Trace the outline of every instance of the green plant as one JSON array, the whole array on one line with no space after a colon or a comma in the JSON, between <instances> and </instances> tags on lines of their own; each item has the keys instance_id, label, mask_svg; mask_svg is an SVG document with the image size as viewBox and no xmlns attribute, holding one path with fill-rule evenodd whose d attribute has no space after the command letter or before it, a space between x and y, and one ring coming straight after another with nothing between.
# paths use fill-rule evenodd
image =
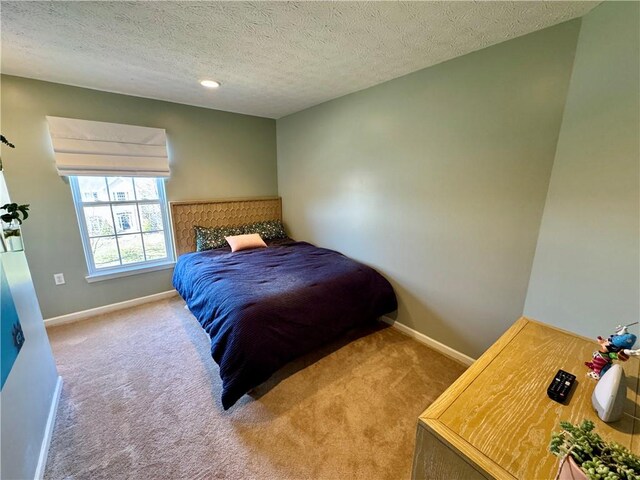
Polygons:
<instances>
[{"instance_id":1,"label":"green plant","mask_svg":"<svg viewBox=\"0 0 640 480\"><path fill-rule=\"evenodd\" d=\"M7 213L0 215L0 219L6 223L10 223L14 220L17 220L20 225L23 221L27 219L29 215L28 216L29 205L19 205L16 203L9 203L0 207L0 210L6 210Z\"/></svg>"},{"instance_id":2,"label":"green plant","mask_svg":"<svg viewBox=\"0 0 640 480\"><path fill-rule=\"evenodd\" d=\"M1 143L6 145L10 147L11 148L15 148L15 146L6 139L7 138L0 134L0 141Z\"/></svg>"},{"instance_id":3,"label":"green plant","mask_svg":"<svg viewBox=\"0 0 640 480\"><path fill-rule=\"evenodd\" d=\"M561 421L560 425L562 431L553 433L549 449L555 456L562 457L571 456L590 480L640 480L640 457L632 453L623 446L613 442L605 442L594 430L594 423L585 419L580 426L576 426L569 422Z\"/></svg>"},{"instance_id":4,"label":"green plant","mask_svg":"<svg viewBox=\"0 0 640 480\"><path fill-rule=\"evenodd\" d=\"M0 134L0 142L5 145L6 145L11 148L15 148L15 146L4 137L5 136ZM0 170L1 172L3 168L2 165L2 161L0 157Z\"/></svg>"}]
</instances>

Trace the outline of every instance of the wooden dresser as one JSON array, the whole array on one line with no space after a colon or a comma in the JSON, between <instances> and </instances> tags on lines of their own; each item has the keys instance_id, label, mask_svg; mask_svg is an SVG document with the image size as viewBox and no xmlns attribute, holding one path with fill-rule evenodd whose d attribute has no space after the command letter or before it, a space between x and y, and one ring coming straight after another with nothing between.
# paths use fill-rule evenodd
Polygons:
<instances>
[{"instance_id":1,"label":"wooden dresser","mask_svg":"<svg viewBox=\"0 0 640 480\"><path fill-rule=\"evenodd\" d=\"M596 431L605 439L614 440L640 455L640 422L628 415L616 423L606 424L599 420L591 404L591 397L596 381L586 376L588 369L584 366L598 346L595 341L522 317L419 417L413 466L413 479L527 479L554 479L559 461L548 450L551 433L559 430L559 420L567 420L577 424L586 418L596 422ZM577 381L566 406L547 398L546 389L559 368L576 375ZM640 370L640 359L633 357L623 364L628 384L626 412L636 417L640 416L638 389ZM605 325L602 335L609 334Z\"/></svg>"}]
</instances>

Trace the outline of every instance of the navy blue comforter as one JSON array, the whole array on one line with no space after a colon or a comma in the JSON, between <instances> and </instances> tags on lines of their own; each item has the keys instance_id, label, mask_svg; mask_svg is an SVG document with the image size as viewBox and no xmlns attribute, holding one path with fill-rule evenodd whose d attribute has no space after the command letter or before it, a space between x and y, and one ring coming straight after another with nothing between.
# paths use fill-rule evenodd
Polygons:
<instances>
[{"instance_id":1,"label":"navy blue comforter","mask_svg":"<svg viewBox=\"0 0 640 480\"><path fill-rule=\"evenodd\" d=\"M173 284L211 339L211 355L220 367L220 373L223 383L222 403L227 410L243 395L266 380L287 362L324 344L355 326L363 324L397 308L396 298L390 283L374 270L335 251L315 247L307 242L276 242L268 247L231 253L229 249L219 249L182 255L175 266Z\"/></svg>"}]
</instances>

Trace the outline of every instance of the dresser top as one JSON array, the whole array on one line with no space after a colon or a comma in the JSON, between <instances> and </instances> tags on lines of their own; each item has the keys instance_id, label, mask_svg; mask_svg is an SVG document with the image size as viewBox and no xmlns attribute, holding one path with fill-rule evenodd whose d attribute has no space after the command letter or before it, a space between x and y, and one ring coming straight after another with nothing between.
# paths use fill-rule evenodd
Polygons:
<instances>
[{"instance_id":1,"label":"dresser top","mask_svg":"<svg viewBox=\"0 0 640 480\"><path fill-rule=\"evenodd\" d=\"M577 424L588 418L595 423L597 432L606 440L614 440L640 455L640 426L634 418L640 415L638 388L640 373L640 362L636 356L622 363L628 382L626 413L620 421L610 424L601 422L592 406L591 397L596 381L586 376L588 369L584 364L599 347L595 341L522 317L420 416L419 421L472 462L496 478L521 479L554 478L558 460L548 450L552 432L560 430L559 421L566 420ZM547 388L559 368L572 373L578 378L566 405L555 402L547 397Z\"/></svg>"}]
</instances>

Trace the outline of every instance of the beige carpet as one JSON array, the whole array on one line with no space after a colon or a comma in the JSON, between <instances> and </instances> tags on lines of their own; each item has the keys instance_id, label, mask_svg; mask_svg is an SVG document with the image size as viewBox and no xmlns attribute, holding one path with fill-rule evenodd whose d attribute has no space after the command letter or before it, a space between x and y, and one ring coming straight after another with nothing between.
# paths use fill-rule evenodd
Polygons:
<instances>
[{"instance_id":1,"label":"beige carpet","mask_svg":"<svg viewBox=\"0 0 640 480\"><path fill-rule=\"evenodd\" d=\"M221 386L217 367L209 355L209 340L193 316L185 308L179 297L48 330L64 385L46 470L45 478L172 479L407 479L410 475L417 417L465 368L390 328L378 327L349 336L350 343L344 340L284 368L275 377L225 413L219 400Z\"/></svg>"}]
</instances>

